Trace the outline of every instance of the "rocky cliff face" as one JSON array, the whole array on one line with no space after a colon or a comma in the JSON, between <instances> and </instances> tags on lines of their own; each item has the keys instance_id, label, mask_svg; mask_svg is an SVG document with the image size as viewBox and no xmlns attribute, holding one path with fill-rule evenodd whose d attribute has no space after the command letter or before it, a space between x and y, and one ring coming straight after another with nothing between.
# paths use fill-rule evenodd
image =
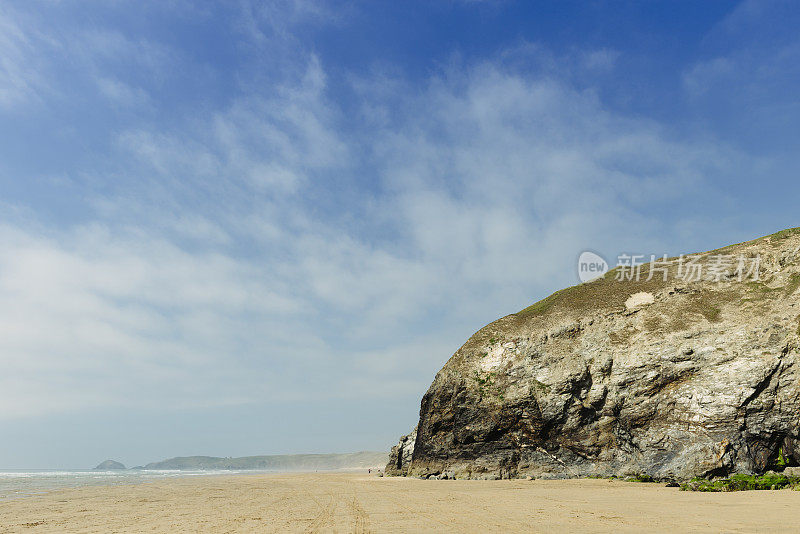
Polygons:
<instances>
[{"instance_id":1,"label":"rocky cliff face","mask_svg":"<svg viewBox=\"0 0 800 534\"><path fill-rule=\"evenodd\" d=\"M792 463L800 459L800 228L719 250L642 268L638 281L632 271L616 269L600 279L563 290L518 313L500 319L477 332L445 364L422 399L417 435L397 445L387 471L412 475L465 478L558 477L643 474L662 479L682 479L701 475L762 472L782 453ZM752 273L758 258L758 280Z\"/></svg>"},{"instance_id":2,"label":"rocky cliff face","mask_svg":"<svg viewBox=\"0 0 800 534\"><path fill-rule=\"evenodd\" d=\"M413 431L409 434L400 438L399 444L391 448L389 461L385 469L385 474L394 476L403 475L407 475L411 462L416 440L417 428L415 427Z\"/></svg>"}]
</instances>

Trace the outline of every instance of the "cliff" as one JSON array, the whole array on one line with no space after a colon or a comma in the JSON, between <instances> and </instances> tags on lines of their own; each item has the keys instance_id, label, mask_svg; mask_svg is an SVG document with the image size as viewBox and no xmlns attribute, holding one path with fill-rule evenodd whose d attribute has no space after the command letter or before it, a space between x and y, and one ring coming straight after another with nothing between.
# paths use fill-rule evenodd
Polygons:
<instances>
[{"instance_id":1,"label":"cliff","mask_svg":"<svg viewBox=\"0 0 800 534\"><path fill-rule=\"evenodd\" d=\"M616 268L597 280L562 290L518 313L504 317L478 331L445 363L422 400L415 439L406 437L394 450L387 472L441 478L571 477L645 474L658 479L686 479L694 476L761 472L776 463L779 455L793 465L800 461L800 228L737 245L641 267L638 281L633 270Z\"/></svg>"}]
</instances>

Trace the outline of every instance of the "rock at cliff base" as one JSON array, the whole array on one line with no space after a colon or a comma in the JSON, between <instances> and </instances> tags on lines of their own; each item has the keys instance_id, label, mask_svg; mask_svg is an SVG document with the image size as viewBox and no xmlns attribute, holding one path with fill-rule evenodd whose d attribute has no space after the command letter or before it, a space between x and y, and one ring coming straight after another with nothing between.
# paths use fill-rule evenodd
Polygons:
<instances>
[{"instance_id":1,"label":"rock at cliff base","mask_svg":"<svg viewBox=\"0 0 800 534\"><path fill-rule=\"evenodd\" d=\"M401 437L399 443L391 449L389 461L385 469L386 474L391 476L406 475L412 459L416 437L417 430L415 427L412 432L405 436Z\"/></svg>"}]
</instances>

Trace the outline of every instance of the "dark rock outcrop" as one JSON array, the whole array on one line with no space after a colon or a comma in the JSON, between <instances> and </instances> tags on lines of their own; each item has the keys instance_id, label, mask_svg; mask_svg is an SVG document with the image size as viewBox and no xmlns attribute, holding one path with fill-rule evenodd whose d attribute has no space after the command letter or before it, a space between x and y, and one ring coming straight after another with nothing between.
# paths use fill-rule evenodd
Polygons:
<instances>
[{"instance_id":1,"label":"dark rock outcrop","mask_svg":"<svg viewBox=\"0 0 800 534\"><path fill-rule=\"evenodd\" d=\"M503 318L480 330L450 358L422 399L415 441L406 437L394 450L387 472L420 476L453 476L457 478L566 477L597 475L646 475L659 479L684 479L695 476L763 472L781 455L794 464L800 463L800 228L692 257L703 267L698 280L689 275L687 259L672 259L668 265L644 265L639 280L629 278L616 269L600 279L560 291L521 312ZM406 461L410 442L414 442L412 460ZM757 281L750 271L759 258Z\"/></svg>"}]
</instances>

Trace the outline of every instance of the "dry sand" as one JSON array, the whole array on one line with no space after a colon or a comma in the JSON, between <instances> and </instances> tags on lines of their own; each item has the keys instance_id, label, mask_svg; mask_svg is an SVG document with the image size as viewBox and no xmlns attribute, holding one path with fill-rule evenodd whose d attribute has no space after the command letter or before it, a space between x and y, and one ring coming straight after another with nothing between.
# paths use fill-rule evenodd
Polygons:
<instances>
[{"instance_id":1,"label":"dry sand","mask_svg":"<svg viewBox=\"0 0 800 534\"><path fill-rule=\"evenodd\" d=\"M415 479L370 477L366 475L333 473L194 477L164 480L146 484L72 489L8 501L0 501L0 532L306 532L621 532L696 531L731 532L800 531L800 492L788 490L709 494L683 492L659 485L600 480L533 481L426 481Z\"/></svg>"}]
</instances>

